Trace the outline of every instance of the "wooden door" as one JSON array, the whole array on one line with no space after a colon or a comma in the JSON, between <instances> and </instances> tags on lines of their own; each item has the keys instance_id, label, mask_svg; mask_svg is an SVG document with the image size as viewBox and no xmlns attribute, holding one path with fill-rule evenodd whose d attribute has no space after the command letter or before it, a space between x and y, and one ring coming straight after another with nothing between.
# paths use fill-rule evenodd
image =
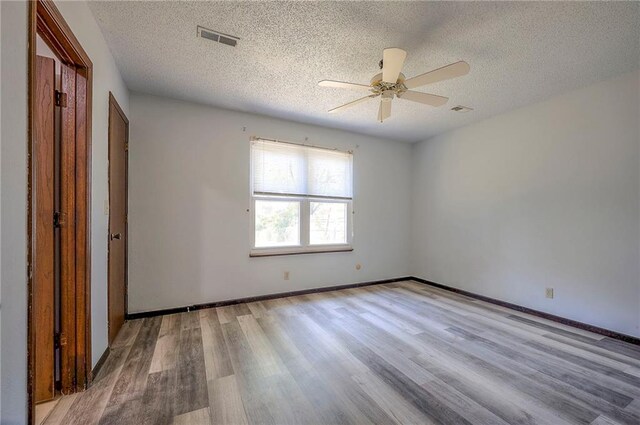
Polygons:
<instances>
[{"instance_id":1,"label":"wooden door","mask_svg":"<svg viewBox=\"0 0 640 425\"><path fill-rule=\"evenodd\" d=\"M60 250L61 254L60 275L60 351L61 371L60 375L61 389L65 394L73 392L76 384L76 300L75 245L76 241L75 228L76 218L75 213L76 151L76 104L75 100L76 78L76 71L74 67L61 64L61 88L62 98L60 102L60 132L61 136L60 147L60 174Z\"/></svg>"},{"instance_id":2,"label":"wooden door","mask_svg":"<svg viewBox=\"0 0 640 425\"><path fill-rule=\"evenodd\" d=\"M74 257L76 267L75 272L75 317L76 321L75 334L75 351L76 380L77 388L84 389L88 383L91 369L91 354L90 285L89 287L90 271L89 264L82 259L90 259L90 233L88 223L90 207L90 167L86 161L90 154L88 142L89 128L88 116L89 110L88 105L89 101L88 96L90 89L86 75L80 69L75 76L76 83L75 92L75 137L76 141L75 148L76 157L75 172L75 244L76 242Z\"/></svg>"},{"instance_id":3,"label":"wooden door","mask_svg":"<svg viewBox=\"0 0 640 425\"><path fill-rule=\"evenodd\" d=\"M54 179L55 113L55 60L37 55L36 62L35 97L36 106L34 119L35 133L33 180L34 230L33 236L35 252L33 264L33 307L35 347L35 402L48 400L54 397L55 364L54 327L55 301L54 297L55 285L54 257L55 253L54 238L54 196L55 186Z\"/></svg>"},{"instance_id":4,"label":"wooden door","mask_svg":"<svg viewBox=\"0 0 640 425\"><path fill-rule=\"evenodd\" d=\"M112 95L110 95L109 124L109 273L108 292L109 342L110 346L124 322L126 311L127 250L127 177L128 155L128 120Z\"/></svg>"}]
</instances>

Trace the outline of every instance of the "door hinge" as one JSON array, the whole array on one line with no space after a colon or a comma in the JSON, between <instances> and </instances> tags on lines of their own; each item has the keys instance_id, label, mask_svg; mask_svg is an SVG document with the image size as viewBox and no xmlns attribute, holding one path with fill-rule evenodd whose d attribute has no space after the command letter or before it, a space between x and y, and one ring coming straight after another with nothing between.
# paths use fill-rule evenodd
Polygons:
<instances>
[{"instance_id":1,"label":"door hinge","mask_svg":"<svg viewBox=\"0 0 640 425\"><path fill-rule=\"evenodd\" d=\"M67 94L56 90L55 93L55 105L58 106L63 107L67 107Z\"/></svg>"},{"instance_id":2,"label":"door hinge","mask_svg":"<svg viewBox=\"0 0 640 425\"><path fill-rule=\"evenodd\" d=\"M65 224L66 218L66 214L62 212L56 211L55 213L54 211L53 223L55 228L60 228L64 226Z\"/></svg>"},{"instance_id":3,"label":"door hinge","mask_svg":"<svg viewBox=\"0 0 640 425\"><path fill-rule=\"evenodd\" d=\"M124 149L126 153L129 149L129 144L128 142L124 144Z\"/></svg>"},{"instance_id":4,"label":"door hinge","mask_svg":"<svg viewBox=\"0 0 640 425\"><path fill-rule=\"evenodd\" d=\"M55 332L54 335L54 348L60 348L67 345L67 339L66 335L60 332Z\"/></svg>"},{"instance_id":5,"label":"door hinge","mask_svg":"<svg viewBox=\"0 0 640 425\"><path fill-rule=\"evenodd\" d=\"M67 345L67 337L64 333L58 332L57 331L54 335L54 347L56 348L60 348Z\"/></svg>"}]
</instances>

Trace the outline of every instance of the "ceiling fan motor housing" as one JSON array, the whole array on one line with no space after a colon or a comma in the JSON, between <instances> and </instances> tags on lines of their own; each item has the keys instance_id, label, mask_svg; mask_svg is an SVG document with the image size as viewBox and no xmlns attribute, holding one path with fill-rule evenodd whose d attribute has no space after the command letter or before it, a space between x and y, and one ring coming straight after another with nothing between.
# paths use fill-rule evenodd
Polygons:
<instances>
[{"instance_id":1,"label":"ceiling fan motor housing","mask_svg":"<svg viewBox=\"0 0 640 425\"><path fill-rule=\"evenodd\" d=\"M401 73L400 73L396 82L397 83L390 83L383 81L383 73L377 73L371 80L370 84L372 89L371 91L376 94L382 94L384 99L384 94L387 93L389 94L390 98L393 98L393 94L400 94L408 89L404 86L405 76Z\"/></svg>"}]
</instances>

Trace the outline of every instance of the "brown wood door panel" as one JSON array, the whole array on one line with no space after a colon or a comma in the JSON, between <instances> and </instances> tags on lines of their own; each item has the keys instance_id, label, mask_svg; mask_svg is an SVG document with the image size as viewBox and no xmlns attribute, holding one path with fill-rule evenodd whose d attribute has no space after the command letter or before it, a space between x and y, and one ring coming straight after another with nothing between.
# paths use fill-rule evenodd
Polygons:
<instances>
[{"instance_id":1,"label":"brown wood door panel","mask_svg":"<svg viewBox=\"0 0 640 425\"><path fill-rule=\"evenodd\" d=\"M60 230L60 249L65 257L61 263L60 274L61 319L61 335L60 339L61 351L61 388L64 393L71 393L75 387L75 356L76 352L75 341L76 320L75 249L76 240L75 235L75 147L76 143L75 136L76 125L75 102L66 101L61 108L61 123L60 162L61 166L60 179L60 203L62 219ZM61 69L61 91L66 94L67 100L75 99L76 75L75 68L62 64Z\"/></svg>"},{"instance_id":2,"label":"brown wood door panel","mask_svg":"<svg viewBox=\"0 0 640 425\"><path fill-rule=\"evenodd\" d=\"M75 190L76 200L75 204L76 210L75 248L76 272L75 278L76 288L75 293L76 311L76 379L79 387L84 388L87 381L87 371L84 365L91 362L89 337L90 333L88 316L90 315L90 291L85 283L89 278L89 270L81 259L89 257L88 247L90 243L90 234L87 220L82 220L81 217L88 217L88 207L90 203L88 179L89 175L89 166L82 166L83 158L87 158L87 117L88 83L87 78L80 72L76 72L76 163L75 177L76 183Z\"/></svg>"},{"instance_id":3,"label":"brown wood door panel","mask_svg":"<svg viewBox=\"0 0 640 425\"><path fill-rule=\"evenodd\" d=\"M109 344L111 345L124 322L126 310L127 225L126 221L127 211L127 166L128 120L111 94L110 98L109 121L109 271L108 294Z\"/></svg>"},{"instance_id":4,"label":"brown wood door panel","mask_svg":"<svg viewBox=\"0 0 640 425\"><path fill-rule=\"evenodd\" d=\"M48 400L54 398L54 373L55 369L54 346L55 282L54 259L54 193L55 189L54 176L55 117L55 63L54 59L36 56L36 76L35 97L36 101L34 167L33 174L35 219L34 224L34 243L36 255L33 265L33 285L34 297L33 304L35 324L35 402Z\"/></svg>"}]
</instances>

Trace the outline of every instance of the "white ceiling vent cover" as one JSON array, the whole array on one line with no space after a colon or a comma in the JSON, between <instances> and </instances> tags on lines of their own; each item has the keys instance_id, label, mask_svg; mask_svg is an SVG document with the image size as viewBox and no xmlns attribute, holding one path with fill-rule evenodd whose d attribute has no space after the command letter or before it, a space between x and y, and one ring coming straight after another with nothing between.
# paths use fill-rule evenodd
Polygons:
<instances>
[{"instance_id":1,"label":"white ceiling vent cover","mask_svg":"<svg viewBox=\"0 0 640 425\"><path fill-rule=\"evenodd\" d=\"M197 36L201 38L224 44L235 48L239 40L239 38L231 35L220 33L197 25Z\"/></svg>"}]
</instances>

